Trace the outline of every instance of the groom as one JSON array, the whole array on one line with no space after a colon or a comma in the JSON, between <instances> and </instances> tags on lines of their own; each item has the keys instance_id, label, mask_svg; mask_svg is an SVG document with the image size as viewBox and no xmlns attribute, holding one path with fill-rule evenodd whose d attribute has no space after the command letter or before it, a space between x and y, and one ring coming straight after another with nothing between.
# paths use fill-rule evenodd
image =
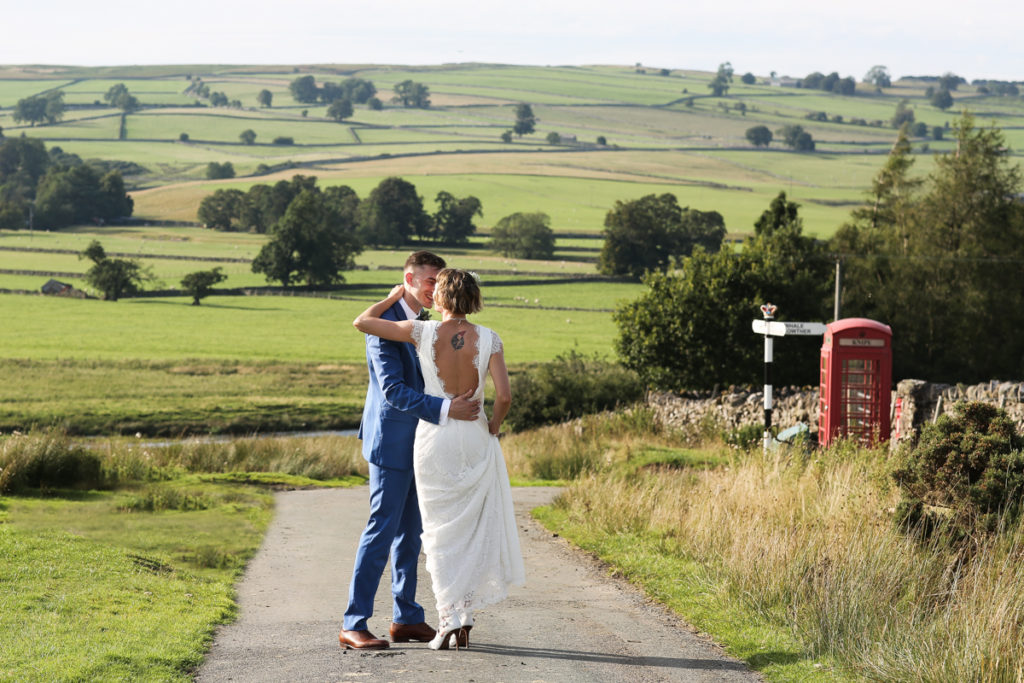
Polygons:
<instances>
[{"instance_id":1,"label":"groom","mask_svg":"<svg viewBox=\"0 0 1024 683\"><path fill-rule=\"evenodd\" d=\"M419 418L441 425L448 419L474 420L480 409L479 403L468 399L473 392L448 400L423 394L424 382L413 345L366 335L366 353L370 378L359 435L363 442L363 455L369 464L370 516L359 542L342 630L338 638L344 649L383 649L389 647L388 641L376 638L368 629L367 620L372 616L374 597L390 552L392 563L393 623L389 629L393 642L430 641L436 633L425 621L423 608L415 601L418 556L421 548L421 521L413 473L413 443ZM429 252L417 251L409 256L404 267L405 294L382 318L398 321L412 319L433 304L433 292L437 274L445 265L445 260Z\"/></svg>"}]
</instances>

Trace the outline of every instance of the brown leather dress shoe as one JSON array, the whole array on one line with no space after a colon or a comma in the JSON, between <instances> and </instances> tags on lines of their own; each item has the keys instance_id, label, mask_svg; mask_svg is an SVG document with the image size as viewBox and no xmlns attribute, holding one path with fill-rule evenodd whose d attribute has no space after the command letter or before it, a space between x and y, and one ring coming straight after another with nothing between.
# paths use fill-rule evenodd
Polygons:
<instances>
[{"instance_id":1,"label":"brown leather dress shoe","mask_svg":"<svg viewBox=\"0 0 1024 683\"><path fill-rule=\"evenodd\" d=\"M387 649L390 644L385 640L376 638L372 633L367 630L361 630L357 631L349 630L342 630L339 635L339 642L344 649Z\"/></svg>"},{"instance_id":2,"label":"brown leather dress shoe","mask_svg":"<svg viewBox=\"0 0 1024 683\"><path fill-rule=\"evenodd\" d=\"M390 629L390 634L392 641L397 643L406 642L413 640L421 642L429 642L434 638L436 631L424 622L417 624L408 624L392 623Z\"/></svg>"}]
</instances>

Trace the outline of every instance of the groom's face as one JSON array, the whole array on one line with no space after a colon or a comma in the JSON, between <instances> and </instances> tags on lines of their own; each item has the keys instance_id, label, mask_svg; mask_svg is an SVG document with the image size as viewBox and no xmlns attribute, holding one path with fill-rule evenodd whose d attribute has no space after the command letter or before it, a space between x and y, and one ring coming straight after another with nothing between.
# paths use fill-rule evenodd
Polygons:
<instances>
[{"instance_id":1,"label":"groom's face","mask_svg":"<svg viewBox=\"0 0 1024 683\"><path fill-rule=\"evenodd\" d=\"M433 305L433 294L437 275L441 269L430 266L414 266L410 271L405 273L406 291L414 297L422 307L430 309Z\"/></svg>"}]
</instances>

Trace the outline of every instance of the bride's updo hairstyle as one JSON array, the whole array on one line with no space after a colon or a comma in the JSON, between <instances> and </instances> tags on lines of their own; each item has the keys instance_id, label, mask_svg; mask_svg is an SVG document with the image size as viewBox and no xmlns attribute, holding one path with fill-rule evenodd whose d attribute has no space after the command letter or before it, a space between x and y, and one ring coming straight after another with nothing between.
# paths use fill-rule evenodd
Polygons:
<instances>
[{"instance_id":1,"label":"bride's updo hairstyle","mask_svg":"<svg viewBox=\"0 0 1024 683\"><path fill-rule=\"evenodd\" d=\"M482 298L479 285L475 275L466 270L447 268L440 271L437 276L433 297L437 306L454 315L467 315L475 313L482 309Z\"/></svg>"}]
</instances>

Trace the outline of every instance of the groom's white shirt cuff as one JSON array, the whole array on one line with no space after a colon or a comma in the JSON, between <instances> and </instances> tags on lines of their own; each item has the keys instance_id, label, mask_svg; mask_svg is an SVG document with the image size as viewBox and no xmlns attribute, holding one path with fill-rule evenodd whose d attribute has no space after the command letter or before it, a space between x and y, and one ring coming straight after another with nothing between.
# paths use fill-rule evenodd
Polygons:
<instances>
[{"instance_id":1,"label":"groom's white shirt cuff","mask_svg":"<svg viewBox=\"0 0 1024 683\"><path fill-rule=\"evenodd\" d=\"M442 404L439 417L439 426L445 425L447 421L451 403L450 399L444 398ZM398 300L403 309L408 320L416 320L418 317L418 313L412 310L403 297Z\"/></svg>"}]
</instances>

